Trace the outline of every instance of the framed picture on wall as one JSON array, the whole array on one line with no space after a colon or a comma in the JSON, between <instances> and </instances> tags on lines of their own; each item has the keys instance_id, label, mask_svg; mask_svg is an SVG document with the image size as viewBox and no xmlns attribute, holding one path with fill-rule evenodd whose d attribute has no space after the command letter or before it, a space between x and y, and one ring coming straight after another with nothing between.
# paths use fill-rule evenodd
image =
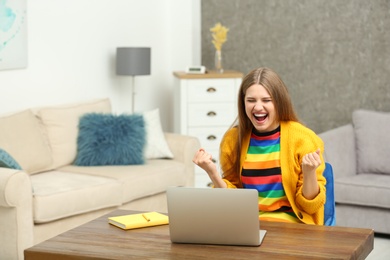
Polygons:
<instances>
[{"instance_id":1,"label":"framed picture on wall","mask_svg":"<svg viewBox=\"0 0 390 260\"><path fill-rule=\"evenodd\" d=\"M26 0L0 0L0 70L15 69L27 68L27 11Z\"/></svg>"}]
</instances>

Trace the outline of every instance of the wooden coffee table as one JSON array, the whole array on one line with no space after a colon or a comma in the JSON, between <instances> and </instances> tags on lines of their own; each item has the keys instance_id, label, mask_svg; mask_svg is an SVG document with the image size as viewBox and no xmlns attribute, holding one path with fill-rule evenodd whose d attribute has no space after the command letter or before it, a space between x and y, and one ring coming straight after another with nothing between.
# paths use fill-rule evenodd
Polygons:
<instances>
[{"instance_id":1,"label":"wooden coffee table","mask_svg":"<svg viewBox=\"0 0 390 260\"><path fill-rule=\"evenodd\" d=\"M252 258L269 259L365 259L373 249L374 237L374 231L370 229L339 227L314 226L310 225L267 222L261 222L261 229L266 229L267 233L260 247L177 244L171 243L169 235L169 229L168 225L145 228L125 231L109 224L107 218L113 216L137 213L139 212L118 210L29 248L24 251L26 260L45 259L63 260L68 259L203 259L248 259Z\"/></svg>"}]
</instances>

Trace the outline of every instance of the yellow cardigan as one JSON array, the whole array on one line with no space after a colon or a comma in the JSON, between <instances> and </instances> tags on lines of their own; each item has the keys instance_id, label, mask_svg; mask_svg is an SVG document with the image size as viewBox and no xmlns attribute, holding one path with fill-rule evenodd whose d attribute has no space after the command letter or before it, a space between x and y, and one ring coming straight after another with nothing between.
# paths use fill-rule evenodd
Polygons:
<instances>
[{"instance_id":1,"label":"yellow cardigan","mask_svg":"<svg viewBox=\"0 0 390 260\"><path fill-rule=\"evenodd\" d=\"M326 198L326 192L325 188L326 180L322 174L325 168L325 164L322 156L324 149L323 141L310 129L297 122L288 121L280 123L281 132L280 145L280 158L282 177L282 183L287 197L296 215L303 223L312 224L323 225L324 221L324 206ZM227 131L221 143L220 149L221 151L220 157L221 169L224 174L224 180L229 188L242 188L241 177L242 166L248 149L251 132L244 137L242 145L240 163L240 172L238 175L232 167L237 155L235 150L238 137L238 130L236 127ZM306 199L302 194L303 180L303 175L301 167L302 161L302 157L306 154L316 151L320 147L322 164L317 168L316 173L320 191L318 195L311 200ZM234 174L228 174L230 170Z\"/></svg>"}]
</instances>

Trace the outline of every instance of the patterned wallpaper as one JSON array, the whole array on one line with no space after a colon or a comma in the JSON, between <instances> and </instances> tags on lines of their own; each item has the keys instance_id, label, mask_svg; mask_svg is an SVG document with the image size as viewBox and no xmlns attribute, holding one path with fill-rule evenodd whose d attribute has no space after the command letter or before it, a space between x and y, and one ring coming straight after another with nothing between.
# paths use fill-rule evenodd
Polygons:
<instances>
[{"instance_id":1,"label":"patterned wallpaper","mask_svg":"<svg viewBox=\"0 0 390 260\"><path fill-rule=\"evenodd\" d=\"M229 28L228 39L222 47L224 68L238 70L245 73L256 67L265 66L274 69L286 83L301 121L318 133L352 122L352 112L358 108L381 111L390 111L390 0L282 0L202 0L202 64L211 69L213 68L215 51L211 41L210 28L218 22Z\"/></svg>"}]
</instances>

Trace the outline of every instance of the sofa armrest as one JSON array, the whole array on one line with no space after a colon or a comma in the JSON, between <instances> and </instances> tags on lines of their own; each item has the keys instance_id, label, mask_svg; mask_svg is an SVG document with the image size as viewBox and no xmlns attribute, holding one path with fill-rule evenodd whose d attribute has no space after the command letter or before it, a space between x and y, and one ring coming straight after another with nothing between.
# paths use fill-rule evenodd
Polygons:
<instances>
[{"instance_id":1,"label":"sofa armrest","mask_svg":"<svg viewBox=\"0 0 390 260\"><path fill-rule=\"evenodd\" d=\"M324 142L325 148L324 159L332 165L334 172L335 180L339 177L351 176L357 174L356 165L356 152L354 130L352 124L348 124L319 134Z\"/></svg>"},{"instance_id":2,"label":"sofa armrest","mask_svg":"<svg viewBox=\"0 0 390 260\"><path fill-rule=\"evenodd\" d=\"M195 182L195 166L192 160L195 153L200 147L200 141L195 137L189 136L173 133L167 133L166 131L165 136L166 140L174 156L174 160L182 162L186 165L186 174L189 176L186 186L194 186Z\"/></svg>"},{"instance_id":3,"label":"sofa armrest","mask_svg":"<svg viewBox=\"0 0 390 260\"><path fill-rule=\"evenodd\" d=\"M24 249L33 246L33 233L32 188L29 175L23 171L5 168L0 168L0 228L1 232L0 241L0 255L6 259L23 259Z\"/></svg>"}]
</instances>

